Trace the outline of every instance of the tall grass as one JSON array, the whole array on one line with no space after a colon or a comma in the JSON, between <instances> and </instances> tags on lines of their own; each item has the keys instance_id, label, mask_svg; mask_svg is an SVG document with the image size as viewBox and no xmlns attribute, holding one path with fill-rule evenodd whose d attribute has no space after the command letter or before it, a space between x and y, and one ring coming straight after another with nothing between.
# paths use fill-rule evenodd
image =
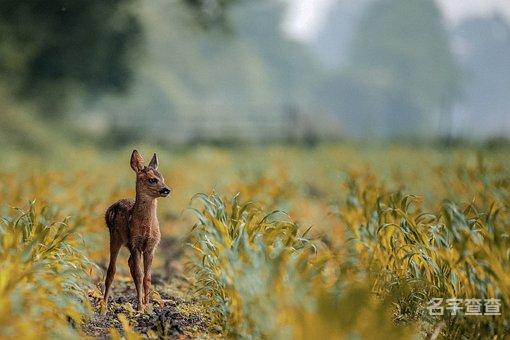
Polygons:
<instances>
[{"instance_id":1,"label":"tall grass","mask_svg":"<svg viewBox=\"0 0 510 340\"><path fill-rule=\"evenodd\" d=\"M228 336L246 338L303 338L325 336L338 338L349 335L371 337L383 330L397 337L408 333L408 327L397 328L389 318L390 308L388 301L379 301L371 297L369 287L362 278L348 272L348 264L342 264L324 244L307 236L309 230L301 232L296 224L289 220L280 212L265 213L253 203L240 203L236 195L228 204L218 195L205 196L201 194L195 198L203 203L203 210L196 210L199 222L195 225L192 235L191 247L193 251L192 264L196 279L196 286L205 303L217 318L216 322ZM351 275L351 285L346 287L342 280Z\"/></svg>"},{"instance_id":2,"label":"tall grass","mask_svg":"<svg viewBox=\"0 0 510 340\"><path fill-rule=\"evenodd\" d=\"M80 325L88 307L87 291L91 286L88 272L94 266L80 250L80 237L69 224L69 220L55 221L54 217L56 213L50 206L40 207L31 201L26 210L20 209L14 214L3 216L0 220L0 311L0 337L13 338L67 338L79 335Z\"/></svg>"},{"instance_id":3,"label":"tall grass","mask_svg":"<svg viewBox=\"0 0 510 340\"><path fill-rule=\"evenodd\" d=\"M198 290L226 333L235 337L276 338L316 337L341 338L353 336L372 337L382 331L395 337L409 337L412 333L449 338L497 338L510 334L508 311L510 307L510 181L503 168L487 168L482 160L473 167L459 168L450 181L450 190L469 194L466 202L460 194L457 202L439 197L436 210L428 210L417 196L389 190L373 176L347 179L345 200L332 206L332 211L345 229L345 236L339 243L325 237L326 244L309 236L309 230L303 231L281 212L266 213L254 203L241 203L236 195L228 204L218 195L198 195L194 201L201 201L201 207L194 210L199 219L192 233L192 252L190 256ZM450 315L446 309L443 316L430 316L427 307L431 298L486 299L492 298L501 300L501 315L487 316Z\"/></svg>"},{"instance_id":4,"label":"tall grass","mask_svg":"<svg viewBox=\"0 0 510 340\"><path fill-rule=\"evenodd\" d=\"M262 338L372 338L385 334L392 338L407 338L415 334L429 336L435 332L446 338L503 336L509 333L509 234L510 178L507 151L486 151L482 160L470 149L436 150L428 147L414 148L395 146L374 149L348 146L324 145L312 150L279 146L230 150L205 147L176 154L162 153L163 172L174 190L174 196L160 202L158 210L163 237L182 237L194 223L187 215L181 219L177 217L194 193L215 189L225 195L198 195L194 200L197 218L187 259L192 263L194 286L214 320L213 328L228 336ZM50 158L4 153L0 170L0 292L0 338L73 337L79 334L79 322L88 309L84 295L91 282L103 282L102 271L89 272L93 265L87 258L104 265L108 258L108 236L103 221L104 209L115 200L133 195L133 174L129 167L129 150L112 153L83 149ZM485 298L494 297L502 300L502 316L430 316L426 308L430 297ZM160 272L165 254L161 247L156 254L154 273ZM17 211L8 206L20 206L36 196L39 203ZM121 259L119 275L129 277L129 271ZM239 191L245 202L238 197L226 200Z\"/></svg>"},{"instance_id":5,"label":"tall grass","mask_svg":"<svg viewBox=\"0 0 510 340\"><path fill-rule=\"evenodd\" d=\"M510 181L502 175L501 169L487 169L481 161L475 168L458 168L456 179L451 184L451 188L471 189L470 201L461 203L443 199L437 211L425 211L417 197L396 192L387 192L383 189L350 181L347 203L339 208L339 213L355 244L351 247L359 264L367 268L378 268L377 274L373 279L375 292L379 294L399 293L397 319L404 321L423 319L433 324L446 322L443 333L447 338L459 338L464 335L473 338L501 335L510 333L510 321L507 314L510 306L510 203L509 199ZM425 304L432 298L486 299L492 298L501 299L501 316L447 316L434 320L426 316Z\"/></svg>"},{"instance_id":6,"label":"tall grass","mask_svg":"<svg viewBox=\"0 0 510 340\"><path fill-rule=\"evenodd\" d=\"M290 221L280 220L272 220L272 214L266 215L254 204L240 204L236 195L228 205L217 195L208 196L200 194L195 197L205 205L203 211L194 210L199 218L199 223L194 226L193 238L190 245L197 252L193 266L200 286L199 290L207 299L209 305L216 313L217 321L228 333L246 336L250 334L254 336L269 335L275 330L277 319L275 301L269 296L273 290L283 291L282 275L306 275L308 267L305 261L309 252L315 249L309 239L298 235L298 227ZM300 271L292 272L286 270L293 268L289 263L299 266ZM254 312L258 319L254 320Z\"/></svg>"}]
</instances>

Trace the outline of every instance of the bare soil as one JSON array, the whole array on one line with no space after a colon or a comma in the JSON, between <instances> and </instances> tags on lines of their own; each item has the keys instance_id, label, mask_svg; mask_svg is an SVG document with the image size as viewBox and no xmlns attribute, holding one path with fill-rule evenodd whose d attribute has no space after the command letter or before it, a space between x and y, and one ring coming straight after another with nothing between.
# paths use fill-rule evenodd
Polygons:
<instances>
[{"instance_id":1,"label":"bare soil","mask_svg":"<svg viewBox=\"0 0 510 340\"><path fill-rule=\"evenodd\" d=\"M132 329L147 338L202 338L219 337L210 328L211 323L207 312L197 299L190 294L189 283L174 267L182 268L182 265L173 266L171 272L168 268L169 264L181 261L181 253L162 252L169 255L161 269L153 275L153 289L155 293L151 302L143 312L136 311L136 294L131 277L127 276L116 277L112 286L112 291L106 313L101 313L101 297L102 285L100 284L97 290L89 294L89 300L94 309L94 314L84 323L83 330L86 335L96 338L108 338L111 334L111 329L116 329L121 334L125 334L118 316L121 314L125 315ZM166 248L166 243L175 243L168 240L162 243L162 248Z\"/></svg>"}]
</instances>

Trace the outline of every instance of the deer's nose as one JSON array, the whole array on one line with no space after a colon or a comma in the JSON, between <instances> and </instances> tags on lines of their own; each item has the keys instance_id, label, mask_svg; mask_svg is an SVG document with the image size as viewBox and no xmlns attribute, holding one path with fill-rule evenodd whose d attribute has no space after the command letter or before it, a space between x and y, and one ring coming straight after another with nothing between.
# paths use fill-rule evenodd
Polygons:
<instances>
[{"instance_id":1,"label":"deer's nose","mask_svg":"<svg viewBox=\"0 0 510 340\"><path fill-rule=\"evenodd\" d=\"M165 196L167 195L172 191L168 188L164 188L159 191L159 192L161 195L165 195Z\"/></svg>"}]
</instances>

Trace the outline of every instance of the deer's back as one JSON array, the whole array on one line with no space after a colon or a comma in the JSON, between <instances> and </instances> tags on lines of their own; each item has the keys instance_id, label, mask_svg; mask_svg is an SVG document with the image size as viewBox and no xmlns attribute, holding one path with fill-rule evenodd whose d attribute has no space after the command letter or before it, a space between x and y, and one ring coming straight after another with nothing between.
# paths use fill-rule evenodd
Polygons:
<instances>
[{"instance_id":1,"label":"deer's back","mask_svg":"<svg viewBox=\"0 0 510 340\"><path fill-rule=\"evenodd\" d=\"M106 224L109 228L112 241L119 242L126 246L129 239L129 226L131 218L133 208L135 201L131 199L121 199L113 204L106 210L105 217Z\"/></svg>"}]
</instances>

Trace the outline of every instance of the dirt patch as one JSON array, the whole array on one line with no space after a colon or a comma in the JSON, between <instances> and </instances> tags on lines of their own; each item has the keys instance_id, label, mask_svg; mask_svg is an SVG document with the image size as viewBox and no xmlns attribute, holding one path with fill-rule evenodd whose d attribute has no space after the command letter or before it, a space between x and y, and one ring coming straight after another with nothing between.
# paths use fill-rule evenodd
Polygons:
<instances>
[{"instance_id":1,"label":"dirt patch","mask_svg":"<svg viewBox=\"0 0 510 340\"><path fill-rule=\"evenodd\" d=\"M148 337L182 338L203 337L213 336L209 329L209 318L201 305L196 299L183 297L183 292L179 290L179 285L155 285L154 289L159 295L147 307L143 313L136 311L136 294L129 280L124 280L115 282L106 315L100 314L100 306L101 298L96 294L92 294L88 297L94 309L94 313L84 326L84 331L87 335L99 338L105 338L110 335L110 329L115 328L122 334L123 330L118 317L119 313L125 315L129 321L131 327L137 332Z\"/></svg>"},{"instance_id":2,"label":"dirt patch","mask_svg":"<svg viewBox=\"0 0 510 340\"><path fill-rule=\"evenodd\" d=\"M83 327L84 333L95 338L108 338L111 334L111 329L117 329L122 335L124 331L118 317L122 313L127 319L132 329L145 337L154 338L201 338L220 337L219 333L211 330L211 322L208 313L195 297L190 294L190 285L182 274L182 252L175 239L162 239L161 254L164 260L164 266L152 275L153 289L156 293L152 300L143 313L136 311L136 293L131 277L127 275L117 275L112 286L112 291L106 314L100 314L103 287L101 282L96 290L89 295L89 300L94 310L93 314L85 323Z\"/></svg>"}]
</instances>

